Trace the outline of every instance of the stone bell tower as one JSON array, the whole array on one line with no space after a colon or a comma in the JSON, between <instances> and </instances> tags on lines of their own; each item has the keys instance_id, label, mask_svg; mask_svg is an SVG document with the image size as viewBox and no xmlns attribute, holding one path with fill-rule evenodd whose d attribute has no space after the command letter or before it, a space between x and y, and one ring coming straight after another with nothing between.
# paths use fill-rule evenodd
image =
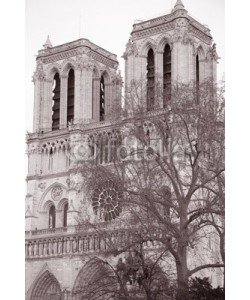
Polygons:
<instances>
[{"instance_id":1,"label":"stone bell tower","mask_svg":"<svg viewBox=\"0 0 250 300\"><path fill-rule=\"evenodd\" d=\"M118 71L118 63L115 55L85 39L81 39L61 45L53 47L48 37L43 49L39 51L36 59L37 65L33 78L34 84L34 124L33 133L29 133L27 137L28 151L28 174L27 178L28 190L26 201L26 220L27 230L45 228L49 226L63 226L63 208L66 202L68 206L68 223L74 224L73 214L78 204L73 194L73 189L67 188L70 178L74 165L69 156L69 150L72 145L83 140L83 125L95 128L95 124L109 122L112 107L121 107L121 77ZM60 215L53 224L50 224L48 212L53 205L56 214L57 209Z\"/></svg>"},{"instance_id":2,"label":"stone bell tower","mask_svg":"<svg viewBox=\"0 0 250 300\"><path fill-rule=\"evenodd\" d=\"M90 141L90 136L97 142L99 136L106 138L106 133L102 134L102 128L110 128L113 108L119 109L121 105L121 90L122 82L118 67L118 63L116 55L98 46L86 39L81 39L57 46L52 46L49 37L36 57L37 66L33 77L34 87L34 105L33 132L27 134L28 174L27 179L26 211L25 215L26 223L26 299L58 299L72 289L78 273L82 265L82 254L85 250L92 251L93 235L88 235L88 247L83 238L81 243L78 235L74 236L78 223L77 218L82 201L88 202L86 196L82 190L83 178L77 171L77 166L71 155L73 149L85 144ZM110 130L111 136L115 132ZM90 149L89 143L86 151Z\"/></svg>"},{"instance_id":3,"label":"stone bell tower","mask_svg":"<svg viewBox=\"0 0 250 300\"><path fill-rule=\"evenodd\" d=\"M209 28L205 25L203 25L190 16L184 6L181 0L177 1L171 13L149 20L134 24L125 52L123 56L125 60L125 73L126 91L128 91L132 81L143 81L149 90L156 86L164 92L165 96L169 95L171 87L175 82L189 83L197 81L201 82L208 79L214 82L217 80L216 73L218 56L216 52L216 45L213 43ZM164 107L164 97L158 105Z\"/></svg>"},{"instance_id":4,"label":"stone bell tower","mask_svg":"<svg viewBox=\"0 0 250 300\"><path fill-rule=\"evenodd\" d=\"M62 129L67 128L69 122L76 124L84 122L98 121L106 119L110 112L111 105L119 105L121 99L120 78L117 73L118 63L115 55L92 43L86 39L81 39L58 46L52 47L49 37L44 45L44 49L39 51L36 59L37 63L37 67L33 77L35 88L34 115L34 132L47 132L56 129ZM102 108L100 106L100 80L105 86L105 101Z\"/></svg>"}]
</instances>

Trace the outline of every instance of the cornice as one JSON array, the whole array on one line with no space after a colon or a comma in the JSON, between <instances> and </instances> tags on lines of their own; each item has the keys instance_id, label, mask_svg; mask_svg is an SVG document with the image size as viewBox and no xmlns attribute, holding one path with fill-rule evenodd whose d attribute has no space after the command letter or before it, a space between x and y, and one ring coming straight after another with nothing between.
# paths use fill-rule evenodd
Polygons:
<instances>
[{"instance_id":1,"label":"cornice","mask_svg":"<svg viewBox=\"0 0 250 300\"><path fill-rule=\"evenodd\" d=\"M133 25L133 29L131 34L133 37L133 39L139 39L147 37L153 35L162 33L168 31L175 29L174 20L180 18L185 18L189 21L190 27L192 30L193 34L205 42L209 44L212 38L210 33L210 29L200 23L186 13L181 11L177 11L170 14L166 15L136 24Z\"/></svg>"},{"instance_id":2,"label":"cornice","mask_svg":"<svg viewBox=\"0 0 250 300\"><path fill-rule=\"evenodd\" d=\"M150 27L146 29L143 29L132 32L131 34L135 40L158 34L166 32L174 29L175 25L174 26L174 22L169 22L171 23L167 23L155 26Z\"/></svg>"},{"instance_id":3,"label":"cornice","mask_svg":"<svg viewBox=\"0 0 250 300\"><path fill-rule=\"evenodd\" d=\"M197 38L201 40L207 44L210 45L212 41L212 38L210 34L209 35L204 33L198 29L193 24L189 24L189 33L190 33Z\"/></svg>"},{"instance_id":4,"label":"cornice","mask_svg":"<svg viewBox=\"0 0 250 300\"><path fill-rule=\"evenodd\" d=\"M63 129L61 129L54 131L50 131L42 133L42 132L27 133L26 137L27 143L29 143L37 141L53 139L58 138L63 138L68 136L69 134L69 129L67 128Z\"/></svg>"},{"instance_id":5,"label":"cornice","mask_svg":"<svg viewBox=\"0 0 250 300\"><path fill-rule=\"evenodd\" d=\"M56 178L61 177L66 177L70 175L70 174L74 171L70 169L70 170L62 172L49 174L37 175L38 174L34 175L28 175L26 178L27 183L28 181L37 180L39 181L40 180Z\"/></svg>"},{"instance_id":6,"label":"cornice","mask_svg":"<svg viewBox=\"0 0 250 300\"><path fill-rule=\"evenodd\" d=\"M114 54L92 43L86 39L81 39L76 41L75 41L54 47L47 49L39 50L38 54L37 59L38 60L45 64L51 63L57 61L80 55L84 53L98 61L115 69L118 65L117 56Z\"/></svg>"}]
</instances>

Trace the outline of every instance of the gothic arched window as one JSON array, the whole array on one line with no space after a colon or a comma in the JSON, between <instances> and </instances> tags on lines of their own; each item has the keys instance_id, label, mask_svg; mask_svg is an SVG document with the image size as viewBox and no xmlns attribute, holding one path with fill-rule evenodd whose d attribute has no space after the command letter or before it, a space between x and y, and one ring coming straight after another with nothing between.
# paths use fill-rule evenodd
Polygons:
<instances>
[{"instance_id":1,"label":"gothic arched window","mask_svg":"<svg viewBox=\"0 0 250 300\"><path fill-rule=\"evenodd\" d=\"M196 58L196 99L198 103L199 100L199 93L200 77L200 67L199 56L197 53Z\"/></svg>"},{"instance_id":2,"label":"gothic arched window","mask_svg":"<svg viewBox=\"0 0 250 300\"><path fill-rule=\"evenodd\" d=\"M199 68L200 70L199 65L199 56L197 53L196 58L196 82L198 86L199 84L200 79L199 76L200 78L199 73Z\"/></svg>"},{"instance_id":3,"label":"gothic arched window","mask_svg":"<svg viewBox=\"0 0 250 300\"><path fill-rule=\"evenodd\" d=\"M169 45L167 44L165 45L163 56L163 98L163 107L166 107L168 101L170 100L171 96L171 50Z\"/></svg>"},{"instance_id":4,"label":"gothic arched window","mask_svg":"<svg viewBox=\"0 0 250 300\"><path fill-rule=\"evenodd\" d=\"M67 216L68 208L68 204L67 202L64 206L63 213L63 227L66 227L67 225Z\"/></svg>"},{"instance_id":5,"label":"gothic arched window","mask_svg":"<svg viewBox=\"0 0 250 300\"><path fill-rule=\"evenodd\" d=\"M74 92L75 86L75 79L74 70L72 69L70 69L68 76L68 82L67 99L67 124L73 120L74 118L74 96L75 90Z\"/></svg>"},{"instance_id":6,"label":"gothic arched window","mask_svg":"<svg viewBox=\"0 0 250 300\"><path fill-rule=\"evenodd\" d=\"M49 210L49 228L55 228L56 215L55 211L55 207L56 206L52 205Z\"/></svg>"},{"instance_id":7,"label":"gothic arched window","mask_svg":"<svg viewBox=\"0 0 250 300\"><path fill-rule=\"evenodd\" d=\"M60 78L58 73L56 73L54 77L53 88L53 93L52 116L52 130L56 130L59 129L60 111Z\"/></svg>"},{"instance_id":8,"label":"gothic arched window","mask_svg":"<svg viewBox=\"0 0 250 300\"><path fill-rule=\"evenodd\" d=\"M149 49L147 57L147 110L151 110L154 108L155 90L155 66L154 57L154 53L152 49Z\"/></svg>"},{"instance_id":9,"label":"gothic arched window","mask_svg":"<svg viewBox=\"0 0 250 300\"><path fill-rule=\"evenodd\" d=\"M100 85L100 121L103 121L105 118L105 83L104 78L105 77L101 76Z\"/></svg>"}]
</instances>

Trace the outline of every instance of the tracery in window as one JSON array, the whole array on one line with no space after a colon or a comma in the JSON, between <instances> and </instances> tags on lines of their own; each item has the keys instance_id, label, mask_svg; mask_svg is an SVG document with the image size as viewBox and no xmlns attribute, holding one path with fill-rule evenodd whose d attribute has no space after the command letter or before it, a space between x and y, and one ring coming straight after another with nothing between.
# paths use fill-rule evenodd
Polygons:
<instances>
[{"instance_id":1,"label":"tracery in window","mask_svg":"<svg viewBox=\"0 0 250 300\"><path fill-rule=\"evenodd\" d=\"M100 85L100 111L99 118L100 116L100 121L104 121L105 119L105 83L104 78L105 77L101 76Z\"/></svg>"},{"instance_id":2,"label":"tracery in window","mask_svg":"<svg viewBox=\"0 0 250 300\"><path fill-rule=\"evenodd\" d=\"M56 206L52 205L49 210L49 228L55 228L56 220L56 216L55 207Z\"/></svg>"},{"instance_id":3,"label":"tracery in window","mask_svg":"<svg viewBox=\"0 0 250 300\"><path fill-rule=\"evenodd\" d=\"M68 206L68 202L64 205L63 216L63 227L66 227L67 225L67 218Z\"/></svg>"},{"instance_id":4,"label":"tracery in window","mask_svg":"<svg viewBox=\"0 0 250 300\"><path fill-rule=\"evenodd\" d=\"M54 77L53 88L53 92L52 115L52 130L56 130L59 129L60 115L60 78L58 73L56 73Z\"/></svg>"},{"instance_id":5,"label":"tracery in window","mask_svg":"<svg viewBox=\"0 0 250 300\"><path fill-rule=\"evenodd\" d=\"M163 56L163 107L166 107L168 102L171 98L171 50L169 45L167 44L165 45Z\"/></svg>"},{"instance_id":6,"label":"tracery in window","mask_svg":"<svg viewBox=\"0 0 250 300\"><path fill-rule=\"evenodd\" d=\"M153 109L154 108L155 92L155 70L154 53L152 49L149 49L147 57L147 109L148 111Z\"/></svg>"},{"instance_id":7,"label":"tracery in window","mask_svg":"<svg viewBox=\"0 0 250 300\"><path fill-rule=\"evenodd\" d=\"M121 211L121 203L122 195L121 191L119 191L117 187L113 181L109 180L94 190L92 200L92 204L95 214L101 219L107 221L111 221L111 220L116 218L120 215Z\"/></svg>"},{"instance_id":8,"label":"tracery in window","mask_svg":"<svg viewBox=\"0 0 250 300\"><path fill-rule=\"evenodd\" d=\"M70 69L68 76L68 81L67 98L67 124L70 122L72 122L74 118L74 109L75 85L75 79L74 70L72 69Z\"/></svg>"},{"instance_id":9,"label":"tracery in window","mask_svg":"<svg viewBox=\"0 0 250 300\"><path fill-rule=\"evenodd\" d=\"M200 77L200 67L199 56L197 53L196 58L196 94L197 92L196 99L198 103L199 100L199 93Z\"/></svg>"}]
</instances>

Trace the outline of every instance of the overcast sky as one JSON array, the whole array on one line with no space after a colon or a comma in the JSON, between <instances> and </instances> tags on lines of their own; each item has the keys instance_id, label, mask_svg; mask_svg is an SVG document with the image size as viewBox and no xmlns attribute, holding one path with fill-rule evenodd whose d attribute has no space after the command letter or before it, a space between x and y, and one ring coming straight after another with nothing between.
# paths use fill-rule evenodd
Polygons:
<instances>
[{"instance_id":1,"label":"overcast sky","mask_svg":"<svg viewBox=\"0 0 250 300\"><path fill-rule=\"evenodd\" d=\"M117 55L123 77L124 65L124 61L121 57L125 49L133 24L135 20L145 20L169 13L177 0L108 0L104 1L98 0L26 0L26 108L26 129L32 131L33 95L33 85L31 78L35 69L35 56L46 40L48 34L53 46L61 44L81 38L85 38ZM224 56L225 58L224 39L224 25L225 21L224 12L224 0L183 0L184 6L188 10L189 14L200 22L209 26L212 35L217 46L218 53L221 58L218 67L218 76L220 79L224 72Z\"/></svg>"}]
</instances>

